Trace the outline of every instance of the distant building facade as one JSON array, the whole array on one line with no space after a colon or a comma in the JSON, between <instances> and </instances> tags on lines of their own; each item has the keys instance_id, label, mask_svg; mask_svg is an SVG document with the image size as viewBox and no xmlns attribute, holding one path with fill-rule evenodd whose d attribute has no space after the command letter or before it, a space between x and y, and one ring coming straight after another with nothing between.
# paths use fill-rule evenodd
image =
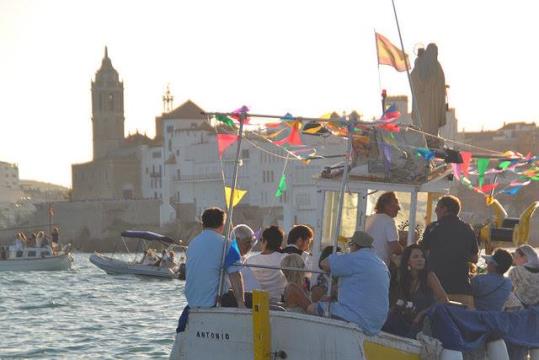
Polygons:
<instances>
[{"instance_id":1,"label":"distant building facade","mask_svg":"<svg viewBox=\"0 0 539 360\"><path fill-rule=\"evenodd\" d=\"M0 161L0 203L14 203L19 201L22 194L20 187L18 167L16 164L9 163Z\"/></svg>"},{"instance_id":2,"label":"distant building facade","mask_svg":"<svg viewBox=\"0 0 539 360\"><path fill-rule=\"evenodd\" d=\"M458 134L460 141L468 144L493 150L504 152L509 150L519 152L525 155L529 152L536 155L539 151L539 127L534 123L516 122L506 123L499 129L495 130L469 132L463 131Z\"/></svg>"}]
</instances>

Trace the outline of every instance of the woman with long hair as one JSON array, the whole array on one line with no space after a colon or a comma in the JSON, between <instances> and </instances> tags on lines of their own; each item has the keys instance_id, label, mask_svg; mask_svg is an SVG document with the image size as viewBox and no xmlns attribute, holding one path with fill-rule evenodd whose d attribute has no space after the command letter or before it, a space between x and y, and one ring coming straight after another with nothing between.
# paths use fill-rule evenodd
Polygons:
<instances>
[{"instance_id":1,"label":"woman with long hair","mask_svg":"<svg viewBox=\"0 0 539 360\"><path fill-rule=\"evenodd\" d=\"M413 338L421 329L424 316L427 311L435 302L444 303L449 302L448 296L437 278L435 273L429 270L427 264L426 255L423 249L417 244L413 244L404 249L401 258L398 274L398 283L397 287L398 299L392 308L384 327L384 331Z\"/></svg>"},{"instance_id":2,"label":"woman with long hair","mask_svg":"<svg viewBox=\"0 0 539 360\"><path fill-rule=\"evenodd\" d=\"M305 276L305 271L291 270L286 268L305 269L305 264L301 256L297 254L289 254L284 257L281 262L282 271L286 277L287 283L283 293L283 300L286 308L290 311L304 313L311 302L309 298L308 293L304 290L303 283Z\"/></svg>"}]
</instances>

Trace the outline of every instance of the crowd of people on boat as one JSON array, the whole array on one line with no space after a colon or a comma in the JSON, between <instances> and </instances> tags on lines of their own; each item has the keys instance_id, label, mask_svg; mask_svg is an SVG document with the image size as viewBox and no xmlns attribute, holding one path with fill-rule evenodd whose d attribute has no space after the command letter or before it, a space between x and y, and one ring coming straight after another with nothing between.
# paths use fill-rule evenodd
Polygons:
<instances>
[{"instance_id":1,"label":"crowd of people on boat","mask_svg":"<svg viewBox=\"0 0 539 360\"><path fill-rule=\"evenodd\" d=\"M50 235L45 233L45 231L39 231L30 233L28 236L23 232L18 232L12 245L6 246L0 246L0 260L4 260L9 258L11 253L15 255L12 257L21 257L25 248L40 248L51 247L53 256L57 254L60 248L59 239L59 231L58 227L54 227L51 231Z\"/></svg>"},{"instance_id":2,"label":"crowd of people on boat","mask_svg":"<svg viewBox=\"0 0 539 360\"><path fill-rule=\"evenodd\" d=\"M469 309L488 311L511 311L539 305L539 259L536 250L528 245L522 245L512 254L503 249L496 249L492 255L483 255L487 267L478 269L479 255L478 241L472 227L458 217L461 207L459 199L449 195L440 198L435 209L437 220L427 226L420 242L409 245L399 234L395 219L401 208L395 192L386 192L379 197L373 214L366 219L365 231L357 231L348 240L346 253L340 248L327 247L322 250L317 269L313 264L309 251L314 234L309 225L296 225L288 232L286 246L282 247L286 233L279 227L274 225L263 229L260 239L260 253L250 253L256 239L254 231L245 224L234 226L232 237L236 240L242 258L237 263L224 269L227 275L222 297L218 298L222 255L225 242L223 234L227 214L219 208L207 208L202 215L203 231L190 242L187 253L185 294L189 308L210 308L219 303L225 307L252 307L251 293L255 288L269 292L271 308L336 318L355 323L368 335L374 335L382 330L398 335L413 338L422 330L426 313L437 303L454 303ZM510 349L511 358L520 359L527 349ZM186 324L182 314L178 331Z\"/></svg>"}]
</instances>

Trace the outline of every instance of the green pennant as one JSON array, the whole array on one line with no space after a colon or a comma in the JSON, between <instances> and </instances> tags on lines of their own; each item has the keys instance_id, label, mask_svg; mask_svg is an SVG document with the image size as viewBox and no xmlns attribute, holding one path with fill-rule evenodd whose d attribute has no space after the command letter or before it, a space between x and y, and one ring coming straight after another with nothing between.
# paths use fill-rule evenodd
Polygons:
<instances>
[{"instance_id":1,"label":"green pennant","mask_svg":"<svg viewBox=\"0 0 539 360\"><path fill-rule=\"evenodd\" d=\"M508 168L511 164L511 161L505 161L501 162L498 166L498 168L504 170Z\"/></svg>"},{"instance_id":2,"label":"green pennant","mask_svg":"<svg viewBox=\"0 0 539 360\"><path fill-rule=\"evenodd\" d=\"M280 179L278 187L275 193L275 197L280 197L284 194L282 193L287 190L286 180L286 176L283 174Z\"/></svg>"},{"instance_id":3,"label":"green pennant","mask_svg":"<svg viewBox=\"0 0 539 360\"><path fill-rule=\"evenodd\" d=\"M483 158L479 158L477 161L478 179L478 183L479 187L482 187L484 183L484 176L489 164L489 159Z\"/></svg>"},{"instance_id":4,"label":"green pennant","mask_svg":"<svg viewBox=\"0 0 539 360\"><path fill-rule=\"evenodd\" d=\"M227 116L220 114L216 114L215 117L217 120L231 127L234 127L235 125L233 120Z\"/></svg>"}]
</instances>

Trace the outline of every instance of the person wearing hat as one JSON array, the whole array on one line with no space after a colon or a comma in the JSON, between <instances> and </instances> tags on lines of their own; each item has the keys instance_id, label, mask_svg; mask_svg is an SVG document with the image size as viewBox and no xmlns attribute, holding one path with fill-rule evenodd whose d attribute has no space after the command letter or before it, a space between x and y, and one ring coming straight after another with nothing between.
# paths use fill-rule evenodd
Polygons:
<instances>
[{"instance_id":1,"label":"person wearing hat","mask_svg":"<svg viewBox=\"0 0 539 360\"><path fill-rule=\"evenodd\" d=\"M338 300L324 298L319 302L309 305L308 312L315 315L324 316L329 313L336 318L355 323L368 335L374 335L379 333L385 321L389 308L389 271L384 261L379 258L373 248L374 239L368 233L361 231L356 231L348 243L350 252L346 254L332 254L320 263L320 267L339 280Z\"/></svg>"},{"instance_id":2,"label":"person wearing hat","mask_svg":"<svg viewBox=\"0 0 539 360\"><path fill-rule=\"evenodd\" d=\"M503 276L511 267L513 259L511 255L508 251L501 249L496 249L492 255L483 255L487 265L487 273L475 276L471 281L472 291L476 310L491 311L502 311L503 307L510 295L512 290L512 283L510 279Z\"/></svg>"},{"instance_id":3,"label":"person wearing hat","mask_svg":"<svg viewBox=\"0 0 539 360\"><path fill-rule=\"evenodd\" d=\"M515 250L514 257L514 266L509 273L509 277L512 281L513 285L513 291L517 298L520 300L524 307L539 305L539 260L538 255L535 249L529 245L522 245Z\"/></svg>"}]
</instances>

